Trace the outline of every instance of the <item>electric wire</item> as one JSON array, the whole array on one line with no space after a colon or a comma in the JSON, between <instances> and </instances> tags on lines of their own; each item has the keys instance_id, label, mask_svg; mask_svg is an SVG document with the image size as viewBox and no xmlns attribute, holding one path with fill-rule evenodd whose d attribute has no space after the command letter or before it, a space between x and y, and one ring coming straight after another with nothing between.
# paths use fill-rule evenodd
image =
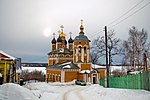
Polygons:
<instances>
[{"instance_id":1,"label":"electric wire","mask_svg":"<svg viewBox=\"0 0 150 100\"><path fill-rule=\"evenodd\" d=\"M116 26L124 21L130 17L134 15L139 12L139 11L143 9L150 4L150 2L147 3L143 6L138 9L128 16L116 23L117 24L112 25L110 25L114 23L126 15L134 9L141 4L144 0L142 0L139 2L125 13L113 21L107 25L110 29L111 28L115 26ZM91 37L93 38L104 31L104 29L101 29L101 31L92 35Z\"/></svg>"},{"instance_id":2,"label":"electric wire","mask_svg":"<svg viewBox=\"0 0 150 100\"><path fill-rule=\"evenodd\" d=\"M115 22L120 19L126 15L134 9L141 4L144 0L141 0L141 1L136 4L136 5L131 8L126 12L119 17L117 18L113 21L106 26L109 26Z\"/></svg>"},{"instance_id":3,"label":"electric wire","mask_svg":"<svg viewBox=\"0 0 150 100\"><path fill-rule=\"evenodd\" d=\"M150 4L150 2L148 2L148 3L141 7L137 10L133 12L133 13L121 20L117 23L109 27L110 28L111 28L121 23L130 17L134 15L139 12L139 11L143 9Z\"/></svg>"}]
</instances>

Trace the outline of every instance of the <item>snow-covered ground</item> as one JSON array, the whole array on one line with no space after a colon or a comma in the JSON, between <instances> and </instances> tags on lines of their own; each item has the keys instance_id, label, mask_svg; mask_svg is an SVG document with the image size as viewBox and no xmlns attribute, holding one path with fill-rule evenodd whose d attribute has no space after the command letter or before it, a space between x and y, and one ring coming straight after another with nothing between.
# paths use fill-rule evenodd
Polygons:
<instances>
[{"instance_id":1,"label":"snow-covered ground","mask_svg":"<svg viewBox=\"0 0 150 100\"><path fill-rule=\"evenodd\" d=\"M50 83L41 82L37 83L28 83L24 86L20 86L16 84L11 83L3 84L5 85L0 85L0 100L150 100L150 92L143 90L136 90L122 89L106 88L102 88L104 87L97 85L99 84L94 85L80 86L74 84L74 82L64 83Z\"/></svg>"}]
</instances>

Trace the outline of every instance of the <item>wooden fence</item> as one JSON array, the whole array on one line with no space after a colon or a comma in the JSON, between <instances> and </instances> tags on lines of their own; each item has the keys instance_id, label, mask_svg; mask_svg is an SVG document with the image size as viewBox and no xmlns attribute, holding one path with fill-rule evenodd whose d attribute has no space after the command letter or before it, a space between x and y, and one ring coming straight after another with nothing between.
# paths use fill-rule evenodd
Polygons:
<instances>
[{"instance_id":1,"label":"wooden fence","mask_svg":"<svg viewBox=\"0 0 150 100\"><path fill-rule=\"evenodd\" d=\"M108 80L108 84L109 88L118 88L133 89L142 89L150 91L150 71L145 71L147 72L138 73L140 74L130 75L115 77L109 77ZM101 79L100 80L100 85L104 86L104 78L103 78Z\"/></svg>"}]
</instances>

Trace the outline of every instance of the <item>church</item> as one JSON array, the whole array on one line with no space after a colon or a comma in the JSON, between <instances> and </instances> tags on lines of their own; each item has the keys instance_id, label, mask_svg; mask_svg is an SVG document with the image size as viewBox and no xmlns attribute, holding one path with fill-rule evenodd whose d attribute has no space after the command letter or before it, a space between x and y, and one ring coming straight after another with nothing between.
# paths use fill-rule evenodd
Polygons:
<instances>
[{"instance_id":1,"label":"church","mask_svg":"<svg viewBox=\"0 0 150 100\"><path fill-rule=\"evenodd\" d=\"M84 32L83 20L81 20L80 31L78 35L74 39L71 37L71 33L70 32L70 37L67 42L66 37L66 36L64 32L63 26L61 26L61 30L57 39L55 39L55 34L52 35L54 35L52 40L51 42L52 48L51 52L48 53L48 66L46 69L46 78L47 82L67 82L75 80L73 79L83 80L86 82L94 83L98 83L100 78L104 78L106 71L106 67L104 66L99 66L91 63L90 60L90 40L86 35Z\"/></svg>"}]
</instances>

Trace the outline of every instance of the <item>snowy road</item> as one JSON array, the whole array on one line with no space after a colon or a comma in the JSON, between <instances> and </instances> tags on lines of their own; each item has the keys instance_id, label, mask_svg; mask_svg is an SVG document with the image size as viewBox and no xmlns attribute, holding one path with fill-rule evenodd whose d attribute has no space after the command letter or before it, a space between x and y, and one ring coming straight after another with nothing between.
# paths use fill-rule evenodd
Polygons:
<instances>
[{"instance_id":1,"label":"snowy road","mask_svg":"<svg viewBox=\"0 0 150 100\"><path fill-rule=\"evenodd\" d=\"M148 91L142 90L124 89L108 88L104 88L101 86L97 84L93 85L82 86L76 85L73 83L57 83L59 82L53 83L40 82L38 83L29 83L24 86L20 86L17 84L9 83L2 85L0 85L0 100L150 100L150 92Z\"/></svg>"},{"instance_id":2,"label":"snowy road","mask_svg":"<svg viewBox=\"0 0 150 100\"><path fill-rule=\"evenodd\" d=\"M85 100L81 94L79 93L85 89L85 87L81 86L78 87L76 87L74 88L69 90L63 94L63 100L71 100L72 98L76 98L76 100Z\"/></svg>"}]
</instances>

